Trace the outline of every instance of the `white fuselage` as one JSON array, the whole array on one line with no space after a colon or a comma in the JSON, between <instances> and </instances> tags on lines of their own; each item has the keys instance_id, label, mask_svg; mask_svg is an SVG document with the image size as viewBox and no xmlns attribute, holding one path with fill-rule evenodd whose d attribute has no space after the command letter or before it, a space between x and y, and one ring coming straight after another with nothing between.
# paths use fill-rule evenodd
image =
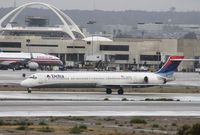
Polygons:
<instances>
[{"instance_id":1,"label":"white fuselage","mask_svg":"<svg viewBox=\"0 0 200 135\"><path fill-rule=\"evenodd\" d=\"M91 87L89 88L102 87L110 87L114 88L115 87L117 88L123 86L123 87L127 86L133 87L140 86L146 83L154 85L162 84L164 83L164 79L157 74L148 72L70 72L64 73L37 73L33 75L32 75L21 83L22 86L30 88L35 87L43 87L58 88L62 87L67 88L84 88ZM148 82L143 78L148 78Z\"/></svg>"}]
</instances>

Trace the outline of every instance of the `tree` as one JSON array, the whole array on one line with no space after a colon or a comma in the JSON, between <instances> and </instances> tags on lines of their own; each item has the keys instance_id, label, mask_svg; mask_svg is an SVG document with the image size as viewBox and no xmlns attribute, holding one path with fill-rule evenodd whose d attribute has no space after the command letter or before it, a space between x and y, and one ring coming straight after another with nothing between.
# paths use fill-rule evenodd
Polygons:
<instances>
[{"instance_id":1,"label":"tree","mask_svg":"<svg viewBox=\"0 0 200 135\"><path fill-rule=\"evenodd\" d=\"M177 135L189 135L190 128L192 128L188 125L184 125L178 129Z\"/></svg>"},{"instance_id":2,"label":"tree","mask_svg":"<svg viewBox=\"0 0 200 135\"><path fill-rule=\"evenodd\" d=\"M191 129L190 132L191 135L200 135L200 124L198 123L196 124L194 124Z\"/></svg>"},{"instance_id":3,"label":"tree","mask_svg":"<svg viewBox=\"0 0 200 135\"><path fill-rule=\"evenodd\" d=\"M178 129L177 135L200 135L200 124L198 123L196 124L195 124L191 127L188 125L184 125Z\"/></svg>"}]
</instances>

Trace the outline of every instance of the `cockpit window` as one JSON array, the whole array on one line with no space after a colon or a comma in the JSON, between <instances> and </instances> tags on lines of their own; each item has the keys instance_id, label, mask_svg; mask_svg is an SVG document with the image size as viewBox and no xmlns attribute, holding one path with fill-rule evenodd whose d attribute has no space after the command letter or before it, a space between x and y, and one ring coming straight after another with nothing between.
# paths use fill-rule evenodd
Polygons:
<instances>
[{"instance_id":1,"label":"cockpit window","mask_svg":"<svg viewBox=\"0 0 200 135\"><path fill-rule=\"evenodd\" d=\"M30 76L29 78L33 79L37 79L38 78L34 75Z\"/></svg>"}]
</instances>

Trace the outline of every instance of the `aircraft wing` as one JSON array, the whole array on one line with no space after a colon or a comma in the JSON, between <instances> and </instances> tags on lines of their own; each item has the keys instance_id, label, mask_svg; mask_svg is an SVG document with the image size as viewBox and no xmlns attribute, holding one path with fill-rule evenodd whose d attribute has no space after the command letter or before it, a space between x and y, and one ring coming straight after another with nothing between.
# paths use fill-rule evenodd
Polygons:
<instances>
[{"instance_id":1,"label":"aircraft wing","mask_svg":"<svg viewBox=\"0 0 200 135\"><path fill-rule=\"evenodd\" d=\"M6 65L7 66L11 64L17 63L19 62L17 62L13 60L14 61L5 61L1 62L1 65Z\"/></svg>"},{"instance_id":2,"label":"aircraft wing","mask_svg":"<svg viewBox=\"0 0 200 135\"><path fill-rule=\"evenodd\" d=\"M164 85L171 87L169 86L174 87L200 87L200 85L197 81L197 83L173 83L171 82Z\"/></svg>"},{"instance_id":3,"label":"aircraft wing","mask_svg":"<svg viewBox=\"0 0 200 135\"><path fill-rule=\"evenodd\" d=\"M23 66L24 64L29 63L27 62L31 59L23 59L19 60L14 60L2 61L0 64L0 65L9 66L13 66L18 65L18 64Z\"/></svg>"},{"instance_id":4,"label":"aircraft wing","mask_svg":"<svg viewBox=\"0 0 200 135\"><path fill-rule=\"evenodd\" d=\"M148 83L150 84L98 84L96 85L100 87L111 88L118 88L122 87L123 88L127 87L132 88L138 88L151 87L155 86L168 87L200 87L200 84L183 84L175 83L159 84L152 84Z\"/></svg>"},{"instance_id":5,"label":"aircraft wing","mask_svg":"<svg viewBox=\"0 0 200 135\"><path fill-rule=\"evenodd\" d=\"M16 82L12 81L6 80L4 81L0 81L0 86L20 86L20 82L22 81L14 81Z\"/></svg>"},{"instance_id":6,"label":"aircraft wing","mask_svg":"<svg viewBox=\"0 0 200 135\"><path fill-rule=\"evenodd\" d=\"M111 88L115 88L124 87L122 88L127 87L137 88L146 87L159 86L161 85L153 84L111 84L107 83L105 84L101 83L103 84L97 84L97 88L99 86L100 87Z\"/></svg>"}]
</instances>

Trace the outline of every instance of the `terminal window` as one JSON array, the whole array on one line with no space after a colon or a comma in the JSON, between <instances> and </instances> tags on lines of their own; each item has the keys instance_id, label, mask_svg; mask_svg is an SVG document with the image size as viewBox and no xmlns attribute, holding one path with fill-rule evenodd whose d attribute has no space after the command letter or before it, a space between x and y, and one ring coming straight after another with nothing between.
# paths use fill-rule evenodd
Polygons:
<instances>
[{"instance_id":1,"label":"terminal window","mask_svg":"<svg viewBox=\"0 0 200 135\"><path fill-rule=\"evenodd\" d=\"M1 50L1 52L14 53L20 53L22 51L15 51L5 50Z\"/></svg>"},{"instance_id":2,"label":"terminal window","mask_svg":"<svg viewBox=\"0 0 200 135\"><path fill-rule=\"evenodd\" d=\"M115 60L129 60L129 55L117 54L115 56Z\"/></svg>"},{"instance_id":3,"label":"terminal window","mask_svg":"<svg viewBox=\"0 0 200 135\"><path fill-rule=\"evenodd\" d=\"M84 54L78 54L74 53L76 54L67 54L67 61L84 61Z\"/></svg>"},{"instance_id":4,"label":"terminal window","mask_svg":"<svg viewBox=\"0 0 200 135\"><path fill-rule=\"evenodd\" d=\"M127 45L100 45L100 51L129 51L129 46Z\"/></svg>"},{"instance_id":5,"label":"terminal window","mask_svg":"<svg viewBox=\"0 0 200 135\"><path fill-rule=\"evenodd\" d=\"M140 55L140 60L143 61L161 61L161 55Z\"/></svg>"},{"instance_id":6,"label":"terminal window","mask_svg":"<svg viewBox=\"0 0 200 135\"><path fill-rule=\"evenodd\" d=\"M85 46L67 46L67 48L85 48Z\"/></svg>"},{"instance_id":7,"label":"terminal window","mask_svg":"<svg viewBox=\"0 0 200 135\"><path fill-rule=\"evenodd\" d=\"M21 43L19 42L0 42L0 47L5 48L21 48Z\"/></svg>"},{"instance_id":8,"label":"terminal window","mask_svg":"<svg viewBox=\"0 0 200 135\"><path fill-rule=\"evenodd\" d=\"M51 45L39 44L27 44L26 46L39 47L58 47L58 45Z\"/></svg>"}]
</instances>

